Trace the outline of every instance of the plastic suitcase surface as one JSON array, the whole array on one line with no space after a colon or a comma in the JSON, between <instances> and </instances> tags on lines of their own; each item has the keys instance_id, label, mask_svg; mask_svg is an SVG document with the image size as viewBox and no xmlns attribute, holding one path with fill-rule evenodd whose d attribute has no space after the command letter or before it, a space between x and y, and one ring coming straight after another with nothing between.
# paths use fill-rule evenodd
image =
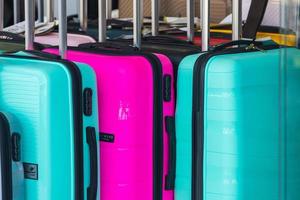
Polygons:
<instances>
[{"instance_id":1,"label":"plastic suitcase surface","mask_svg":"<svg viewBox=\"0 0 300 200\"><path fill-rule=\"evenodd\" d=\"M174 80L172 64L166 56L161 55L147 54L131 51L124 52L116 50L102 50L73 48L68 51L68 59L75 61L84 62L92 66L95 71L97 76L99 97L99 120L101 136L101 200L110 200L127 199L133 200L144 199L146 200L173 199L174 175L175 160L173 158L175 151L174 140L175 142L174 117L174 88L172 84ZM57 49L47 49L46 51L54 53L58 53Z\"/></svg>"},{"instance_id":2,"label":"plastic suitcase surface","mask_svg":"<svg viewBox=\"0 0 300 200\"><path fill-rule=\"evenodd\" d=\"M184 59L179 68L178 87L178 99L176 115L177 157L176 182L175 195L176 199L208 200L217 199L223 200L250 199L278 199L279 193L278 189L279 179L279 156L275 152L279 151L278 139L279 134L277 126L279 122L279 57L280 53L278 49L263 51L252 51L248 52L243 48L226 50L216 53L192 55Z\"/></svg>"},{"instance_id":3,"label":"plastic suitcase surface","mask_svg":"<svg viewBox=\"0 0 300 200\"><path fill-rule=\"evenodd\" d=\"M9 117L5 114L0 112L0 162L0 200L20 200L24 199L24 174L23 165L20 161L21 157L20 141L21 139L19 134L20 132L17 128L17 124L12 122L11 117Z\"/></svg>"},{"instance_id":4,"label":"plastic suitcase surface","mask_svg":"<svg viewBox=\"0 0 300 200\"><path fill-rule=\"evenodd\" d=\"M95 75L92 69L84 64L76 64L63 60L51 58L42 58L46 55L36 52L29 51L17 53L19 55L0 55L0 109L6 112L13 113L16 118L20 123L21 130L22 162L24 163L25 179L25 199L37 200L68 199L96 199L98 192L98 165L97 161L98 155L97 134L98 130L97 101L97 94L95 80Z\"/></svg>"}]
</instances>

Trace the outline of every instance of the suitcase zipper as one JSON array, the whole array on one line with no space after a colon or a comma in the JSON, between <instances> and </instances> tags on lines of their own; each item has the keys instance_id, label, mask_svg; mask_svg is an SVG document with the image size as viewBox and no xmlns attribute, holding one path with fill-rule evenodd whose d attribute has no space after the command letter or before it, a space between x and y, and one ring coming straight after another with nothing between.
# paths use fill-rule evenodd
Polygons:
<instances>
[{"instance_id":1,"label":"suitcase zipper","mask_svg":"<svg viewBox=\"0 0 300 200\"><path fill-rule=\"evenodd\" d=\"M193 86L192 109L192 184L192 200L203 200L204 193L203 188L204 185L203 180L204 144L204 100L205 78L205 72L208 61L214 56L230 54L244 53L261 51L262 49L258 47L250 45L249 47L243 48L226 49L222 51L218 52L208 52L200 56L196 61L194 66L193 77ZM278 45L269 45L264 48L262 52L267 50L278 49Z\"/></svg>"}]
</instances>

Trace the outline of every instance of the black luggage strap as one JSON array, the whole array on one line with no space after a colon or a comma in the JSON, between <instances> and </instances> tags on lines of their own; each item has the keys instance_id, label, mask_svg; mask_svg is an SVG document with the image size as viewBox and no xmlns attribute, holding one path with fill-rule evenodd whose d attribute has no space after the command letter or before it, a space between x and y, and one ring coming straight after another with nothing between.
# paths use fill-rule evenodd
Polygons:
<instances>
[{"instance_id":1,"label":"black luggage strap","mask_svg":"<svg viewBox=\"0 0 300 200\"><path fill-rule=\"evenodd\" d=\"M268 3L268 0L252 0L252 1L248 15L245 25L243 27L243 38L256 40L256 35L258 31L259 27L260 27L264 17Z\"/></svg>"}]
</instances>

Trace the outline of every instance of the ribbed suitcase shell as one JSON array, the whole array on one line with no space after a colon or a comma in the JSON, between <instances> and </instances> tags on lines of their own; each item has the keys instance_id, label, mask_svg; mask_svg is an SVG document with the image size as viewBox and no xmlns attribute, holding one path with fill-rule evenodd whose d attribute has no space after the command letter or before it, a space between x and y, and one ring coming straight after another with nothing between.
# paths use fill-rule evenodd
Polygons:
<instances>
[{"instance_id":1,"label":"ribbed suitcase shell","mask_svg":"<svg viewBox=\"0 0 300 200\"><path fill-rule=\"evenodd\" d=\"M76 47L81 44L92 42L90 43L97 42L91 37L86 35L80 34L74 34L70 33L67 35L68 39L67 37L68 46L71 46ZM40 36L35 37L35 42L42 44L50 45L54 46L58 46L59 44L59 35L57 32L53 32L46 35Z\"/></svg>"},{"instance_id":2,"label":"ribbed suitcase shell","mask_svg":"<svg viewBox=\"0 0 300 200\"><path fill-rule=\"evenodd\" d=\"M17 124L13 121L11 116L9 116L5 113L0 112L0 200L20 200L24 199L24 174L23 165L19 160L14 160L13 155L13 151L16 150L18 155L15 154L15 156L21 156L21 152L16 149L20 147L16 145L13 149L12 141L13 135L19 136L20 131Z\"/></svg>"},{"instance_id":3,"label":"ribbed suitcase shell","mask_svg":"<svg viewBox=\"0 0 300 200\"><path fill-rule=\"evenodd\" d=\"M279 49L262 52L232 53L212 56L201 69L197 66L205 54L192 55L184 59L179 68L178 83L178 93L176 117L177 152L177 161L175 199L197 200L201 199L208 200L234 200L241 199L246 200L255 199L259 200L279 198L280 171L279 164L279 111L280 107L279 100L279 86L280 82L279 65L280 53ZM196 79L197 75L201 70L202 75ZM197 95L202 103L194 99ZM296 152L297 148L293 148L291 152ZM200 109L195 106L199 102ZM199 94L194 93L199 89ZM194 84L199 84L199 88Z\"/></svg>"},{"instance_id":4,"label":"ribbed suitcase shell","mask_svg":"<svg viewBox=\"0 0 300 200\"><path fill-rule=\"evenodd\" d=\"M162 55L155 56L151 54L129 53L120 53L120 51L103 51L83 49L68 50L68 59L89 64L95 71L97 76L99 97L99 117L100 131L103 137L114 135L114 141L106 142L101 142L101 200L138 200L142 199L149 200L159 200L157 199L169 200L173 199L173 190L165 190L165 183L162 185L157 185L157 181L161 182L168 173L169 148L168 134L164 123L166 116L174 117L174 88L172 82L170 87L171 96L170 101L163 101L160 96L163 94L162 85L163 76L169 75L174 82L172 63L168 58ZM48 52L57 53L57 49L47 49ZM162 105L162 113L156 116ZM157 161L157 156L164 160ZM154 198L153 194L153 190L157 191ZM157 192L162 189L164 192Z\"/></svg>"},{"instance_id":5,"label":"ribbed suitcase shell","mask_svg":"<svg viewBox=\"0 0 300 200\"><path fill-rule=\"evenodd\" d=\"M28 56L33 52L27 53L28 52L17 55L0 55L0 109L6 112L13 113L16 118L20 123L21 130L22 159L23 163L37 164L37 169L35 174L25 169L25 199L36 200L61 200L72 199L74 200L87 199L87 190L90 185L90 175L97 177L93 181L97 180L98 175L94 173L90 172L90 156L87 136L96 137L97 142L98 123L97 108L97 96L95 75L91 68L84 64L77 64L77 68L74 64L62 60L37 58ZM85 88L91 88L93 92L93 112L91 116L85 116L82 109L83 105L82 94ZM86 127L95 127L95 133L88 131ZM97 193L93 193L91 199L96 199Z\"/></svg>"}]
</instances>

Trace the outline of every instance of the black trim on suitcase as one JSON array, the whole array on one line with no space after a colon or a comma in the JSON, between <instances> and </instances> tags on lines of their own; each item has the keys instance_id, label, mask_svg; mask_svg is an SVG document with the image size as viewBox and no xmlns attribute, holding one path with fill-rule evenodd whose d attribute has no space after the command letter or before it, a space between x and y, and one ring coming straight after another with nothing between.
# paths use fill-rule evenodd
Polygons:
<instances>
[{"instance_id":1,"label":"black trim on suitcase","mask_svg":"<svg viewBox=\"0 0 300 200\"><path fill-rule=\"evenodd\" d=\"M11 140L9 123L7 119L4 114L0 113L0 150L1 178L1 187L2 185L1 191L2 189L1 199L6 200L13 200L12 177L12 166L11 145Z\"/></svg>"},{"instance_id":2,"label":"black trim on suitcase","mask_svg":"<svg viewBox=\"0 0 300 200\"><path fill-rule=\"evenodd\" d=\"M86 130L86 134L87 142L89 146L90 168L90 185L87 190L87 200L96 200L97 196L98 186L98 152L96 135L96 131L94 127L87 127Z\"/></svg>"},{"instance_id":3,"label":"black trim on suitcase","mask_svg":"<svg viewBox=\"0 0 300 200\"><path fill-rule=\"evenodd\" d=\"M6 54L0 55L0 57L8 57L18 59L23 59L40 60L59 63L64 65L69 71L71 75L72 79L72 84L73 112L74 128L75 158L74 156L75 164L75 200L84 200L84 170L83 163L84 159L83 150L83 107L83 102L82 98L77 98L82 96L82 80L81 73L77 66L73 63L66 60L60 59L53 59L53 55L51 56L49 54L30 50L32 51L23 51L35 55L39 57L32 57L13 55Z\"/></svg>"},{"instance_id":4,"label":"black trim on suitcase","mask_svg":"<svg viewBox=\"0 0 300 200\"><path fill-rule=\"evenodd\" d=\"M208 62L212 57L220 55L233 54L241 53L256 52L262 50L267 50L278 49L280 45L269 45L256 48L248 48L248 46L244 47L224 49L218 52L213 51L204 54L199 57L195 63L193 74L193 86L192 119L192 200L203 200L203 181L204 143L204 100L205 78L205 74L206 66ZM232 44L236 46L236 43ZM226 47L229 45L223 45ZM245 45L242 41L241 43Z\"/></svg>"}]
</instances>

